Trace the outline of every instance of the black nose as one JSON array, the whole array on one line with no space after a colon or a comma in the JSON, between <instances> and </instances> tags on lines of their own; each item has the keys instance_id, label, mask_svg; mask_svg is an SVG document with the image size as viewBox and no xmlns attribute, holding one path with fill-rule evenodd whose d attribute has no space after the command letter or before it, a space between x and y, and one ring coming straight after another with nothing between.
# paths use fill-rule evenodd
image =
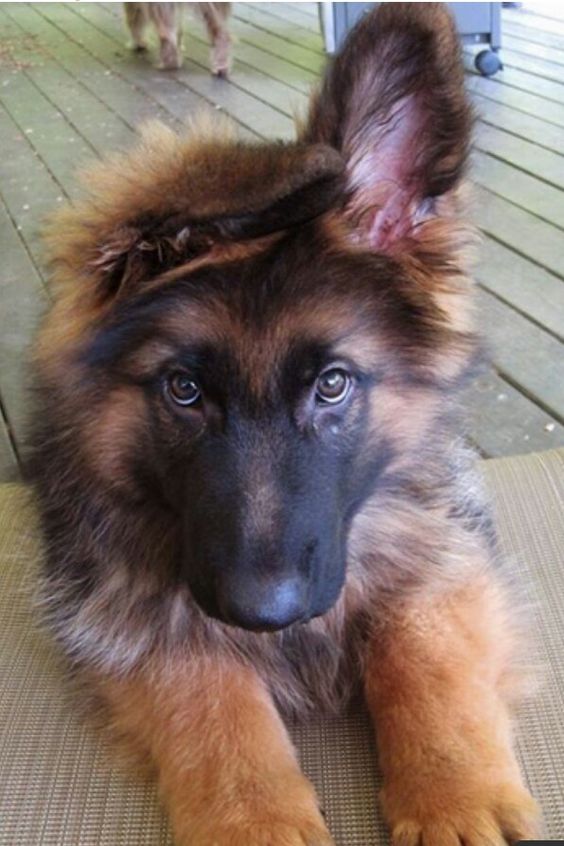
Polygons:
<instances>
[{"instance_id":1,"label":"black nose","mask_svg":"<svg viewBox=\"0 0 564 846\"><path fill-rule=\"evenodd\" d=\"M218 602L221 614L225 621L243 628L256 631L271 631L284 628L297 621L305 619L307 614L307 599L305 586L302 580L296 577L290 577L275 581L258 584L253 580L248 582L243 578L236 584L224 583L219 590Z\"/></svg>"}]
</instances>

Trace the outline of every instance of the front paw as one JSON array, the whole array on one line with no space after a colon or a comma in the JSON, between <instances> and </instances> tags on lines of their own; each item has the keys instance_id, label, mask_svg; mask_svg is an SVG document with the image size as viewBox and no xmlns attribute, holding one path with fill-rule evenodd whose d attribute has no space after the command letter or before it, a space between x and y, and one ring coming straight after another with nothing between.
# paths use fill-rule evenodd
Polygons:
<instances>
[{"instance_id":1,"label":"front paw","mask_svg":"<svg viewBox=\"0 0 564 846\"><path fill-rule=\"evenodd\" d=\"M319 808L316 795L310 783L299 773L291 773L284 778L264 779L258 782L251 781L241 784L232 785L229 791L225 789L212 805L201 805L191 823L187 836L180 842L196 846L334 846L334 842L326 826Z\"/></svg>"},{"instance_id":2,"label":"front paw","mask_svg":"<svg viewBox=\"0 0 564 846\"><path fill-rule=\"evenodd\" d=\"M391 827L394 846L481 846L501 846L521 840L536 839L539 835L540 816L537 804L530 795L521 785L514 783L489 784L478 779L473 783L469 783L462 789L454 789L443 784L439 787L430 785L416 794L394 788L385 788L382 794L382 802L385 814Z\"/></svg>"},{"instance_id":3,"label":"front paw","mask_svg":"<svg viewBox=\"0 0 564 846\"><path fill-rule=\"evenodd\" d=\"M208 833L200 839L192 841L200 846L334 846L334 842L325 826L317 821L289 823L275 821L265 822L258 823L240 824L229 825Z\"/></svg>"},{"instance_id":4,"label":"front paw","mask_svg":"<svg viewBox=\"0 0 564 846\"><path fill-rule=\"evenodd\" d=\"M210 68L213 75L224 79L228 78L231 67L231 40L229 36L219 36L216 40L210 52Z\"/></svg>"}]
</instances>

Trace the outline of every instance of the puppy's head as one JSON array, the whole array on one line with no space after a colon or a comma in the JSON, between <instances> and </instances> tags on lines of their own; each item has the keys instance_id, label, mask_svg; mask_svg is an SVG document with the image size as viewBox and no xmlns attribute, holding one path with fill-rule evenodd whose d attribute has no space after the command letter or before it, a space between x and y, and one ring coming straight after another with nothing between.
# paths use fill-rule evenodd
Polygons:
<instances>
[{"instance_id":1,"label":"puppy's head","mask_svg":"<svg viewBox=\"0 0 564 846\"><path fill-rule=\"evenodd\" d=\"M58 215L50 231L58 296L37 345L46 414L69 445L69 468L87 463L99 488L137 508L150 501L167 511L177 528L178 544L174 578L187 584L206 613L245 628L271 631L324 613L336 601L345 578L348 539L355 516L388 476L421 451L435 423L443 394L465 370L470 348L454 197L467 154L469 123L455 34L450 19L438 4L385 4L361 23L331 66L295 144L244 145L216 126L180 139L161 127L148 130L138 150L100 165L87 177L91 197Z\"/></svg>"}]
</instances>

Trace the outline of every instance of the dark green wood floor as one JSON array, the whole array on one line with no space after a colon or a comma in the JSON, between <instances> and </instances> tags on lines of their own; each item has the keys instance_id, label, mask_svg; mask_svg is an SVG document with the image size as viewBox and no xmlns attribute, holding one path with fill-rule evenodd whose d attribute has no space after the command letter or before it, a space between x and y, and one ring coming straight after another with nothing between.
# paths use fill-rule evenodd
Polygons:
<instances>
[{"instance_id":1,"label":"dark green wood floor","mask_svg":"<svg viewBox=\"0 0 564 846\"><path fill-rule=\"evenodd\" d=\"M293 115L306 107L308 89L317 78L325 61L314 3L236 3L233 22L236 61L230 82L212 79L208 72L208 45L199 24L188 19L184 44L186 63L182 70L168 75L154 69L147 58L132 55L126 50L120 4L0 4L0 477L14 477L25 442L27 352L35 321L49 299L38 231L43 215L76 191L73 174L80 163L111 148L130 144L140 121L155 116L178 128L195 109L220 109L233 117L249 137L293 137ZM564 13L542 4L503 12L503 72L488 80L473 74L470 54L468 84L481 118L477 127L473 164L474 216L485 236L477 273L479 321L490 342L493 365L468 391L471 437L485 455L515 454L564 444Z\"/></svg>"}]
</instances>

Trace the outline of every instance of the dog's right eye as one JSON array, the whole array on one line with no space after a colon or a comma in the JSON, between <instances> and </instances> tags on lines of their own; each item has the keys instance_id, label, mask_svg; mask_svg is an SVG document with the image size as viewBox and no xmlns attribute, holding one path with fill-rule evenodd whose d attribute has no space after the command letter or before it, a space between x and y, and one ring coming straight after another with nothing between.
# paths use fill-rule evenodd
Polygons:
<instances>
[{"instance_id":1,"label":"dog's right eye","mask_svg":"<svg viewBox=\"0 0 564 846\"><path fill-rule=\"evenodd\" d=\"M166 384L166 388L169 395L174 402L180 406L187 407L196 404L201 397L201 390L195 381L185 373L178 371L172 373L167 379Z\"/></svg>"},{"instance_id":2,"label":"dog's right eye","mask_svg":"<svg viewBox=\"0 0 564 846\"><path fill-rule=\"evenodd\" d=\"M318 404L325 405L335 405L340 403L348 396L351 385L351 378L347 372L341 368L331 368L320 375L316 384L316 397Z\"/></svg>"}]
</instances>

